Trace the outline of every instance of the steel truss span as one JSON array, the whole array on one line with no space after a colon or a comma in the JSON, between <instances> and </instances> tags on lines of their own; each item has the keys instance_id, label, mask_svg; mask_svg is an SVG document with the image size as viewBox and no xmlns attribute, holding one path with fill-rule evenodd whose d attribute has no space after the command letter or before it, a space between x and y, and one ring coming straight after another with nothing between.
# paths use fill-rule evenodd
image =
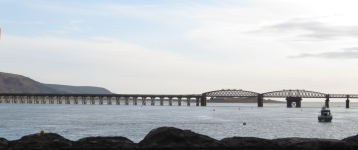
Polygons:
<instances>
[{"instance_id":1,"label":"steel truss span","mask_svg":"<svg viewBox=\"0 0 358 150\"><path fill-rule=\"evenodd\" d=\"M329 97L332 98L358 98L358 94L329 94Z\"/></svg>"},{"instance_id":2,"label":"steel truss span","mask_svg":"<svg viewBox=\"0 0 358 150\"><path fill-rule=\"evenodd\" d=\"M217 91L213 91L207 92L205 93L207 97L257 97L259 93L249 91L239 90L219 90Z\"/></svg>"},{"instance_id":3,"label":"steel truss span","mask_svg":"<svg viewBox=\"0 0 358 150\"><path fill-rule=\"evenodd\" d=\"M283 90L281 91L275 91L264 93L263 92L263 97L283 98L289 97L293 97L310 98L326 98L327 96L327 94L318 92L302 90Z\"/></svg>"},{"instance_id":4,"label":"steel truss span","mask_svg":"<svg viewBox=\"0 0 358 150\"><path fill-rule=\"evenodd\" d=\"M292 97L311 98L358 98L358 94L328 94L319 92L302 90L287 90L275 91L263 93L258 93L249 91L241 90L233 90L227 89L229 90L222 90L212 91L204 93L202 94L206 94L206 97L259 97L280 98Z\"/></svg>"}]
</instances>

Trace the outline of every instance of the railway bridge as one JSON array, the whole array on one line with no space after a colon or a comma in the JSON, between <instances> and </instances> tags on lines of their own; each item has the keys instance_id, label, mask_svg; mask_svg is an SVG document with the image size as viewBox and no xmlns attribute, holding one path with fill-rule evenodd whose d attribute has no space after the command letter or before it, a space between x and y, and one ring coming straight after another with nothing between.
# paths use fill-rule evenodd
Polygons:
<instances>
[{"instance_id":1,"label":"railway bridge","mask_svg":"<svg viewBox=\"0 0 358 150\"><path fill-rule=\"evenodd\" d=\"M182 101L186 101L187 106L190 106L190 102L195 99L196 103L196 106L207 106L207 97L256 97L257 101L258 107L263 107L264 98L286 98L287 103L287 107L292 107L292 103L295 102L297 107L301 107L302 98L320 98L324 99L327 107L329 107L330 98L346 98L346 108L349 108L349 104L350 98L358 98L358 94L327 94L318 92L302 90L287 90L275 91L263 93L258 93L250 91L231 89L226 89L206 92L201 94L181 94L183 95L175 94L106 94L68 94L46 93L0 93L0 103L19 103L45 103L54 104L55 102L59 104L65 103L66 104L70 104L72 98L74 104L79 104L80 100L82 104L87 104L88 100L90 104L96 104L96 100L98 100L100 105L107 101L107 104L112 104L113 99L118 106L120 103L123 98L125 105L129 105L129 100L131 99L134 105L138 105L138 99L142 101L142 105L146 105L147 99L150 99L150 104L155 106L155 102L159 97L160 105L164 105L164 99L167 98L169 105L173 105L173 98L177 99L177 102L180 107L182 105Z\"/></svg>"},{"instance_id":2,"label":"railway bridge","mask_svg":"<svg viewBox=\"0 0 358 150\"><path fill-rule=\"evenodd\" d=\"M201 103L206 105L206 100L203 99L206 97L257 97L257 101L258 107L263 107L263 98L286 98L287 103L287 107L292 107L292 103L294 102L296 103L296 107L301 107L301 104L302 98L320 98L325 99L325 105L329 108L329 104L330 98L346 98L346 108L350 108L349 107L350 98L358 98L358 94L327 94L318 92L302 90L290 90L292 89L286 90L275 91L263 93L250 92L252 91L239 90L233 89L234 90L227 89L229 90L223 90L213 91L207 92L202 94L202 99Z\"/></svg>"}]
</instances>

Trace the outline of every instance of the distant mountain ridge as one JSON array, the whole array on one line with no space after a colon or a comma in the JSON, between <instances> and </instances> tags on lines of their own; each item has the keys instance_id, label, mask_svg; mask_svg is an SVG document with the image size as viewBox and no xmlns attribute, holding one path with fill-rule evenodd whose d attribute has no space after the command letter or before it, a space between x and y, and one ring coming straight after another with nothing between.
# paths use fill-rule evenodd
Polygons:
<instances>
[{"instance_id":1,"label":"distant mountain ridge","mask_svg":"<svg viewBox=\"0 0 358 150\"><path fill-rule=\"evenodd\" d=\"M104 88L99 87L83 86L70 86L64 85L48 84L44 84L27 77L20 75L8 73L0 72L0 93L60 93L67 94L65 93L76 94L111 94L113 93Z\"/></svg>"},{"instance_id":2,"label":"distant mountain ridge","mask_svg":"<svg viewBox=\"0 0 358 150\"><path fill-rule=\"evenodd\" d=\"M104 88L99 87L83 86L70 86L66 85L48 84L43 84L62 93L81 94L113 94L110 91Z\"/></svg>"}]
</instances>

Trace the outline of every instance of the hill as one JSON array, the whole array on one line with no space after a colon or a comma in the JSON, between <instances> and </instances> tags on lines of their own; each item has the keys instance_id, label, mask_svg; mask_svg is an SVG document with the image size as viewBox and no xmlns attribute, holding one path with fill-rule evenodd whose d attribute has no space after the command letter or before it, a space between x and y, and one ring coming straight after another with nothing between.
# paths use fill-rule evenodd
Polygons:
<instances>
[{"instance_id":1,"label":"hill","mask_svg":"<svg viewBox=\"0 0 358 150\"><path fill-rule=\"evenodd\" d=\"M76 94L74 93L85 94L93 94L91 93L100 94L113 94L110 91L104 88L99 87L83 86L72 86L64 85L48 84L44 84L47 86L51 88L56 90L61 93L71 93Z\"/></svg>"},{"instance_id":2,"label":"hill","mask_svg":"<svg viewBox=\"0 0 358 150\"><path fill-rule=\"evenodd\" d=\"M0 93L67 93L88 94L110 94L112 93L108 90L104 88L99 87L83 86L70 86L64 85L48 84L44 84L27 77L20 75L1 72L0 73Z\"/></svg>"},{"instance_id":3,"label":"hill","mask_svg":"<svg viewBox=\"0 0 358 150\"><path fill-rule=\"evenodd\" d=\"M0 92L3 93L58 93L58 91L47 86L30 78L20 75L13 74L0 72Z\"/></svg>"}]
</instances>

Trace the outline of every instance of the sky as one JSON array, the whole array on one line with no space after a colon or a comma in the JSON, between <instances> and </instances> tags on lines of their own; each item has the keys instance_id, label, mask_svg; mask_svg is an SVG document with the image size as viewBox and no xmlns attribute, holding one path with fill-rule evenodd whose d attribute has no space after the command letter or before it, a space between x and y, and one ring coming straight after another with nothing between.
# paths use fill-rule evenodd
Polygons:
<instances>
[{"instance_id":1,"label":"sky","mask_svg":"<svg viewBox=\"0 0 358 150\"><path fill-rule=\"evenodd\" d=\"M0 72L5 72L23 75L43 83L79 86L94 86L106 88L112 92L122 94L194 94L223 89L241 89L261 93L286 89L302 89L333 94L358 94L358 70L356 66L358 62L358 29L357 10L358 1L354 0L206 0L182 0L178 1L160 0L137 0L133 1L117 0L50 0L0 0L0 26L2 33L0 44Z\"/></svg>"}]
</instances>

